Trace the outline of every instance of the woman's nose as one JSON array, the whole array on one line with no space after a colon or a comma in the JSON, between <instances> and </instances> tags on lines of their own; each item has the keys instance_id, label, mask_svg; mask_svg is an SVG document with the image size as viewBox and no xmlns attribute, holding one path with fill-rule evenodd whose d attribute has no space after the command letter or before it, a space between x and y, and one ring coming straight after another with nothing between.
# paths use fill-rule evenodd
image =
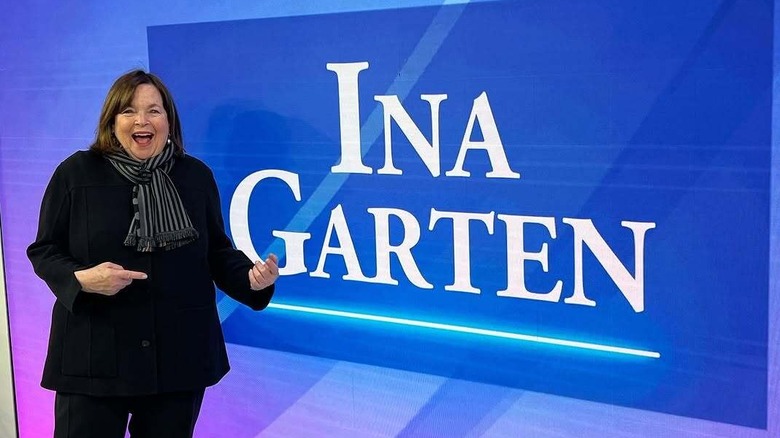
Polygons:
<instances>
[{"instance_id":1,"label":"woman's nose","mask_svg":"<svg viewBox=\"0 0 780 438\"><path fill-rule=\"evenodd\" d=\"M143 112L138 112L136 116L135 123L135 124L140 126L144 126L149 123L148 122L147 118Z\"/></svg>"}]
</instances>

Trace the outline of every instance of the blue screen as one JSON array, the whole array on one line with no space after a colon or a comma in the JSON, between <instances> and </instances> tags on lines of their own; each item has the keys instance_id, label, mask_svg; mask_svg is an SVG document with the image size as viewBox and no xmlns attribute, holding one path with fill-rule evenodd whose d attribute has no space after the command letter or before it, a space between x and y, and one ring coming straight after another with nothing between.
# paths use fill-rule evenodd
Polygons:
<instances>
[{"instance_id":1,"label":"blue screen","mask_svg":"<svg viewBox=\"0 0 780 438\"><path fill-rule=\"evenodd\" d=\"M226 222L238 247L261 258L274 251L287 266L272 305L263 319L229 301L219 302L227 342L489 383L752 427L766 427L772 76L772 6L761 2L736 2L726 9L711 1L626 2L603 0L581 3L555 1L499 2L149 27L149 66L166 80L177 101L188 151L208 163L218 179Z\"/></svg>"}]
</instances>

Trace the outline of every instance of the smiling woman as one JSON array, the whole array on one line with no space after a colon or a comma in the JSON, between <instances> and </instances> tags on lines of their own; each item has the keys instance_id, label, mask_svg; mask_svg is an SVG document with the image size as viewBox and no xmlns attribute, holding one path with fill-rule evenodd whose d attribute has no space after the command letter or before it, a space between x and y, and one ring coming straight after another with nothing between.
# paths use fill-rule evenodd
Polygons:
<instances>
[{"instance_id":1,"label":"smiling woman","mask_svg":"<svg viewBox=\"0 0 780 438\"><path fill-rule=\"evenodd\" d=\"M161 153L165 145L171 145L175 154L180 155L184 152L181 128L176 107L173 98L167 88L157 76L137 70L121 76L113 85L103 105L98 126L96 141L92 144L91 149L100 153L112 153L121 149L136 160L143 160Z\"/></svg>"},{"instance_id":2,"label":"smiling woman","mask_svg":"<svg viewBox=\"0 0 780 438\"><path fill-rule=\"evenodd\" d=\"M44 195L37 237L27 251L36 273L45 280L55 297L49 346L41 386L55 391L55 437L123 437L127 428L133 436L191 437L206 387L216 384L230 369L216 307L215 283L231 297L257 311L268 306L278 274L275 255L255 263L234 247L224 231L218 192L212 172L200 161L184 153L176 109L167 89L157 76L138 70L121 76L110 89L102 109L96 139L88 151L77 151L57 167Z\"/></svg>"},{"instance_id":3,"label":"smiling woman","mask_svg":"<svg viewBox=\"0 0 780 438\"><path fill-rule=\"evenodd\" d=\"M158 155L168 140L169 126L167 115L164 108L161 94L155 86L150 84L140 84L135 90L131 105L115 116L115 123L114 134L127 153L138 161Z\"/></svg>"}]
</instances>

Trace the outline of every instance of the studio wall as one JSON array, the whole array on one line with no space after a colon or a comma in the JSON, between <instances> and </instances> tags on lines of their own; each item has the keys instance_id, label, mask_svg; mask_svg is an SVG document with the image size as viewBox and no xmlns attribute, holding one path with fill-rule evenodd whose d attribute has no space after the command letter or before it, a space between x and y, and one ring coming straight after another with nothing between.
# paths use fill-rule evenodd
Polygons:
<instances>
[{"instance_id":1,"label":"studio wall","mask_svg":"<svg viewBox=\"0 0 780 438\"><path fill-rule=\"evenodd\" d=\"M233 369L221 383L208 391L196 436L704 436L770 437L777 433L776 193L774 64L775 4L771 1L597 1L580 4L564 1L386 2L225 2L195 9L180 1L144 2L119 14L112 5L86 2L59 6L34 3L8 5L7 24L0 32L0 198L20 437L51 434L53 395L38 386L46 346L52 295L32 271L24 249L33 240L42 191L57 163L91 142L104 93L116 77L132 68L151 69L169 85L181 113L187 151L210 165L218 181L226 226L236 245L254 258L273 252L282 257L283 270L272 306L258 315L219 295L219 308Z\"/></svg>"}]
</instances>

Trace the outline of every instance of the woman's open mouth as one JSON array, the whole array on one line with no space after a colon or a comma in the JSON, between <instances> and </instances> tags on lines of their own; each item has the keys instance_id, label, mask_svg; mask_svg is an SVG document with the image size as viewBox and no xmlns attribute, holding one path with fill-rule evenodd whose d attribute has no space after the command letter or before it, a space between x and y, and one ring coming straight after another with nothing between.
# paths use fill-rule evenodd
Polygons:
<instances>
[{"instance_id":1,"label":"woman's open mouth","mask_svg":"<svg viewBox=\"0 0 780 438\"><path fill-rule=\"evenodd\" d=\"M152 139L154 135L152 133L148 132L139 132L132 134L132 136L133 140L138 144L142 146L146 146L150 144Z\"/></svg>"}]
</instances>

